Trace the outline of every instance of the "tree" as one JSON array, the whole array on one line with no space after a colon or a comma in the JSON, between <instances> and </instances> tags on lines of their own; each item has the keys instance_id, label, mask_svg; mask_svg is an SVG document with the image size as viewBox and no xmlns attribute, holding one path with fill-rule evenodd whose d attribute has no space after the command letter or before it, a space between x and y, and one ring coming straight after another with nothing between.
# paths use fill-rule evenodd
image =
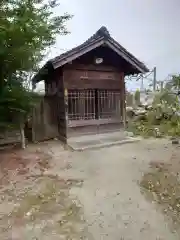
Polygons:
<instances>
[{"instance_id":1,"label":"tree","mask_svg":"<svg viewBox=\"0 0 180 240\"><path fill-rule=\"evenodd\" d=\"M139 105L140 103L140 93L139 89L137 89L134 96L135 101L136 105Z\"/></svg>"},{"instance_id":2,"label":"tree","mask_svg":"<svg viewBox=\"0 0 180 240\"><path fill-rule=\"evenodd\" d=\"M24 123L27 117L33 106L36 102L37 97L35 93L32 92L27 90L22 84L15 83L17 84L12 84L11 87L7 86L3 88L2 94L0 96L0 131L6 130L7 129L11 129L19 127L22 143L22 148L25 148L24 126Z\"/></svg>"},{"instance_id":3,"label":"tree","mask_svg":"<svg viewBox=\"0 0 180 240\"><path fill-rule=\"evenodd\" d=\"M20 125L22 131L22 125L24 122L25 117L31 108L33 99L30 91L25 88L23 83L27 80L28 74L37 71L39 63L40 63L46 54L46 50L55 43L57 34L63 35L67 34L66 23L72 16L66 13L61 16L54 16L53 9L57 7L57 1L53 0L48 2L45 0L1 0L0 5L0 121L1 129L4 129L10 126L13 118L13 123Z\"/></svg>"},{"instance_id":4,"label":"tree","mask_svg":"<svg viewBox=\"0 0 180 240\"><path fill-rule=\"evenodd\" d=\"M172 78L171 82L173 87L174 87L174 89L179 91L180 89L180 75L173 75Z\"/></svg>"},{"instance_id":5,"label":"tree","mask_svg":"<svg viewBox=\"0 0 180 240\"><path fill-rule=\"evenodd\" d=\"M52 0L47 3L47 1L41 0L1 0L0 5L0 80L1 86L5 81L10 81L12 78L12 74L20 74L25 71L26 72L36 70L38 64L43 58L46 53L47 48L55 43L56 38L57 34L66 34L68 33L65 26L67 20L71 19L71 15L67 14L67 13L62 16L54 16L53 11L52 11L57 5L57 1Z\"/></svg>"},{"instance_id":6,"label":"tree","mask_svg":"<svg viewBox=\"0 0 180 240\"><path fill-rule=\"evenodd\" d=\"M165 88L171 91L175 90L176 92L180 91L180 75L172 75L171 80L166 83Z\"/></svg>"}]
</instances>

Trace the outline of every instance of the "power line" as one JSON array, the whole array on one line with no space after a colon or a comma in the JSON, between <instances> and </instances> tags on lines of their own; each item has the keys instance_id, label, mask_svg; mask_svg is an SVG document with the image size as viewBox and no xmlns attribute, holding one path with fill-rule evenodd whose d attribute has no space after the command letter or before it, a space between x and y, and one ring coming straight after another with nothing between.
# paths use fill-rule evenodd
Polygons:
<instances>
[{"instance_id":1,"label":"power line","mask_svg":"<svg viewBox=\"0 0 180 240\"><path fill-rule=\"evenodd\" d=\"M136 75L128 77L126 79L127 81L131 80L130 81L134 80L136 82L140 80L141 80L141 84L140 87L141 91L143 91L147 89L152 88L151 90L155 91L159 89L162 89L164 84L166 84L171 81L173 76L176 75L180 75L180 73L178 73L168 74L167 77L164 78L164 80L157 81L157 70L155 66L149 73ZM144 86L145 83L147 83L147 88L145 87Z\"/></svg>"}]
</instances>

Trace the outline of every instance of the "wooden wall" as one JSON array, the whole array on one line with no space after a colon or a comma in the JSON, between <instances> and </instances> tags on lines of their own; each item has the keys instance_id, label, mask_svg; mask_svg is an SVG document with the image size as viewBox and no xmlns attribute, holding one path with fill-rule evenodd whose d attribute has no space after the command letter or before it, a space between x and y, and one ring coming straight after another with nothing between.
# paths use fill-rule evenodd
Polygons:
<instances>
[{"instance_id":1,"label":"wooden wall","mask_svg":"<svg viewBox=\"0 0 180 240\"><path fill-rule=\"evenodd\" d=\"M76 89L100 89L115 90L120 91L121 103L121 115L123 116L124 112L123 110L125 106L125 93L124 74L118 69L114 67L110 66L96 65L98 66L92 65L86 65L74 63L75 64L70 64L65 66L63 71L64 81L64 87L71 90ZM122 127L122 123L110 123L103 124L99 121L96 126L96 124L91 125L90 120L88 126L72 127L67 128L67 137L82 135L83 134L88 134L103 133L111 131L116 131Z\"/></svg>"},{"instance_id":2,"label":"wooden wall","mask_svg":"<svg viewBox=\"0 0 180 240\"><path fill-rule=\"evenodd\" d=\"M2 133L0 131L0 146L15 144L19 143L21 142L20 133L19 129L15 129L11 130L8 130Z\"/></svg>"},{"instance_id":3,"label":"wooden wall","mask_svg":"<svg viewBox=\"0 0 180 240\"><path fill-rule=\"evenodd\" d=\"M66 114L66 107L65 103L64 88L64 76L62 71L57 69L57 73L58 77L57 86L58 91L57 96L57 106L58 124L59 138L64 142L66 142L67 136L67 131Z\"/></svg>"},{"instance_id":4,"label":"wooden wall","mask_svg":"<svg viewBox=\"0 0 180 240\"><path fill-rule=\"evenodd\" d=\"M55 97L51 96L47 96L49 97L42 97L33 109L32 118L32 126L30 126L30 129L32 129L32 136L31 138L30 133L26 127L25 132L25 134L28 139L28 140L32 140L34 142L42 141L50 139L57 138L58 136L57 120L56 109L52 106L54 106L56 101Z\"/></svg>"},{"instance_id":5,"label":"wooden wall","mask_svg":"<svg viewBox=\"0 0 180 240\"><path fill-rule=\"evenodd\" d=\"M120 70L115 67L111 66L97 65L88 65L80 64L75 62L74 64L69 64L64 67L63 76L64 74L64 84L65 88L70 89L101 89L116 90L120 91L121 95L121 111L122 117L124 113L125 114L123 110L125 107L125 88L124 73Z\"/></svg>"},{"instance_id":6,"label":"wooden wall","mask_svg":"<svg viewBox=\"0 0 180 240\"><path fill-rule=\"evenodd\" d=\"M61 68L55 70L53 74L49 76L48 80L45 83L45 94L46 96L53 97L54 101L54 103L52 107L56 113L57 123L57 128L58 136L62 141L66 141L66 111L65 107L64 90L64 79L63 72Z\"/></svg>"},{"instance_id":7,"label":"wooden wall","mask_svg":"<svg viewBox=\"0 0 180 240\"><path fill-rule=\"evenodd\" d=\"M112 67L102 66L87 65L73 64L74 65L70 65L65 68L64 69L64 86L68 89L85 89L89 88L102 89L112 89L121 90L123 87L124 76L123 73L118 71L118 69Z\"/></svg>"},{"instance_id":8,"label":"wooden wall","mask_svg":"<svg viewBox=\"0 0 180 240\"><path fill-rule=\"evenodd\" d=\"M71 137L85 135L92 134L103 133L107 133L111 132L118 131L123 127L123 123L122 122L116 123L111 123L101 124L99 121L99 125L97 122L97 125L92 125L90 124L86 126L70 127L68 128L67 135L69 138Z\"/></svg>"},{"instance_id":9,"label":"wooden wall","mask_svg":"<svg viewBox=\"0 0 180 240\"><path fill-rule=\"evenodd\" d=\"M84 131L85 135L88 132L88 126L84 127L84 130L76 128L68 129L67 116L67 111L68 109L66 103L66 98L64 94L64 89L99 89L116 90L120 91L121 95L121 106L123 116L124 100L125 89L124 80L124 74L121 70L117 68L112 66L108 66L88 64L86 65L81 63L81 64L76 61L72 64L68 64L63 67L56 70L46 83L46 95L52 94L57 97L53 107L57 112L57 116L58 132L60 140L66 141L68 135L73 135L79 132L78 134ZM105 129L101 130L105 132L108 126L113 129L115 126L116 130L118 126L113 125L111 126L106 124ZM97 131L97 126L89 126L95 134ZM98 126L99 131L103 126Z\"/></svg>"}]
</instances>

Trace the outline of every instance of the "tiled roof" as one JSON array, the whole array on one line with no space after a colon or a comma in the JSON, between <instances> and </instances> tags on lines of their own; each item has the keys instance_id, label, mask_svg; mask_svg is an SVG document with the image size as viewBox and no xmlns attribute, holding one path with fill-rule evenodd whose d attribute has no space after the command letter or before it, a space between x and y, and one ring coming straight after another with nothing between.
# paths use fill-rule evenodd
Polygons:
<instances>
[{"instance_id":1,"label":"tiled roof","mask_svg":"<svg viewBox=\"0 0 180 240\"><path fill-rule=\"evenodd\" d=\"M50 60L53 63L57 62L64 58L65 57L66 57L70 54L75 53L79 51L83 48L87 46L93 42L94 41L99 39L100 38L106 38L110 37L110 35L106 27L102 26L97 32L90 37L90 38L80 45L56 57Z\"/></svg>"},{"instance_id":2,"label":"tiled roof","mask_svg":"<svg viewBox=\"0 0 180 240\"><path fill-rule=\"evenodd\" d=\"M140 61L130 53L122 46L115 40L112 38L109 32L106 27L102 26L97 32L90 37L90 38L80 45L60 55L54 58L49 60L40 71L40 72L31 80L36 82L37 80L38 75L40 74L41 70L45 69L50 63L53 66L60 63L60 65L63 65L63 61L66 60L67 63L68 61L68 57L74 56L72 55L78 53L83 49L84 49L90 45L93 45L93 43L103 40L109 42L114 45L115 48L124 56L136 66L138 66L138 68L142 69L143 72L148 72L149 70L145 65L145 64Z\"/></svg>"},{"instance_id":3,"label":"tiled roof","mask_svg":"<svg viewBox=\"0 0 180 240\"><path fill-rule=\"evenodd\" d=\"M90 44L91 44L99 39L109 40L115 44L121 52L125 54L127 57L133 61L143 69L147 72L148 71L147 67L130 53L122 46L116 41L112 38L109 32L105 26L102 26L97 32L90 37L90 38L80 45L58 56L50 60L51 63L54 64L58 62L59 62L65 58L66 58L70 55L74 54L80 51Z\"/></svg>"}]
</instances>

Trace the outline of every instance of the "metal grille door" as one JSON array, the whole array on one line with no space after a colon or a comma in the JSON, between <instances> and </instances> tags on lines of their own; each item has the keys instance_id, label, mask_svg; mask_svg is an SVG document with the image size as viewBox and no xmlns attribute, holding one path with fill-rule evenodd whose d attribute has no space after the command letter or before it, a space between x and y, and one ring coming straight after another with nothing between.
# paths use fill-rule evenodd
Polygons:
<instances>
[{"instance_id":1,"label":"metal grille door","mask_svg":"<svg viewBox=\"0 0 180 240\"><path fill-rule=\"evenodd\" d=\"M69 90L68 93L68 118L70 121L75 120L83 120L104 119L120 119L121 117L121 104L120 93L119 91L105 90L93 90L87 89L89 90Z\"/></svg>"},{"instance_id":2,"label":"metal grille door","mask_svg":"<svg viewBox=\"0 0 180 240\"><path fill-rule=\"evenodd\" d=\"M70 90L68 93L68 116L69 120L88 120L95 119L96 114L95 105L95 90Z\"/></svg>"},{"instance_id":3,"label":"metal grille door","mask_svg":"<svg viewBox=\"0 0 180 240\"><path fill-rule=\"evenodd\" d=\"M121 108L120 93L119 91L105 90L99 90L98 93L98 97L99 119L119 119L121 116Z\"/></svg>"}]
</instances>

